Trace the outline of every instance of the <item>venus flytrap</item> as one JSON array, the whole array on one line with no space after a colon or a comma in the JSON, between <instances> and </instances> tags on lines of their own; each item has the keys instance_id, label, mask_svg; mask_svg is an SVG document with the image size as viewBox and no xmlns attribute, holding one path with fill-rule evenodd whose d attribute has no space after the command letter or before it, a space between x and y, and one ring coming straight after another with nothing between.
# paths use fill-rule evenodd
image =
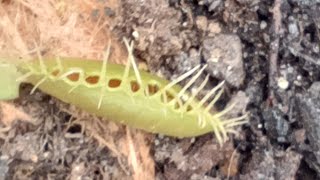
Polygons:
<instances>
[{"instance_id":1,"label":"venus flytrap","mask_svg":"<svg viewBox=\"0 0 320 180\"><path fill-rule=\"evenodd\" d=\"M114 64L108 62L111 43L109 45L102 61L74 58L48 58L44 59L38 54L38 60L25 61L17 65L18 71L24 75L17 78L18 72L13 70L16 68L11 64L5 73L9 78L0 79L1 84L5 81L9 89L1 91L0 98L5 99L13 98L17 96L17 90L19 83L14 80L33 84L34 87L31 93L37 88L63 101L74 105L90 113L136 128L145 130L154 133L159 133L170 136L179 137L194 137L213 131L220 145L228 139L227 133L236 133L234 127L247 123L246 115L230 119L224 119L223 116L233 108L231 106L220 112L211 112L212 107L219 98L223 91L223 82L214 88L200 100L196 99L197 94L204 88L208 81L208 76L192 95L186 91L200 76L206 67L197 66L192 69L171 82L144 71L138 69L132 53L133 45L125 41L127 47L129 52L127 64L126 66ZM178 83L193 75L193 76L187 84L183 87L179 86ZM211 97L214 97L212 101L208 102ZM11 95L8 91L14 92Z\"/></svg>"}]
</instances>

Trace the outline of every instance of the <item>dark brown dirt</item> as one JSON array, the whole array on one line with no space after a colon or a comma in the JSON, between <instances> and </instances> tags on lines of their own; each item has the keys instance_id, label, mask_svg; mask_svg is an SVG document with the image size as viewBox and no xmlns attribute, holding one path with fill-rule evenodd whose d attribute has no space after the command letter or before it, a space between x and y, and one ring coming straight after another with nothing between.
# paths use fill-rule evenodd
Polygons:
<instances>
[{"instance_id":1,"label":"dark brown dirt","mask_svg":"<svg viewBox=\"0 0 320 180\"><path fill-rule=\"evenodd\" d=\"M233 110L234 114L242 112L245 107L250 114L250 123L238 129L239 133L220 148L214 137L210 134L190 139L178 139L156 135L140 136L141 147L147 147L144 152L150 153L154 163L148 162L150 168L156 179L320 179L319 141L320 93L320 0L281 0L280 14L276 13L275 5L277 1L263 0L175 0L164 1L146 0L122 0L116 10L104 7L105 15L113 20L109 27L118 39L128 37L135 41L135 55L152 72L171 80L198 64L209 64L208 71L200 79L197 85L202 82L206 74L210 74L210 83L200 95L202 96L220 81L226 80L227 86L226 91L216 108L222 110L229 101L242 102ZM97 138L92 138L92 132L101 132L112 131L108 134L116 139L115 147L121 146L126 132L123 126L106 129L100 128L91 130L82 126L81 122L95 118L83 116L68 105L38 91L33 95L27 95L31 88L27 86L22 89L21 97L12 103L27 115L22 114L12 117L16 120L11 129L0 129L0 179L128 179L137 178L125 152L117 152L108 144L101 145ZM281 26L277 30L275 20L279 20ZM272 57L276 57L276 63L270 66ZM75 114L81 118L75 123ZM29 119L36 119L31 124Z\"/></svg>"}]
</instances>

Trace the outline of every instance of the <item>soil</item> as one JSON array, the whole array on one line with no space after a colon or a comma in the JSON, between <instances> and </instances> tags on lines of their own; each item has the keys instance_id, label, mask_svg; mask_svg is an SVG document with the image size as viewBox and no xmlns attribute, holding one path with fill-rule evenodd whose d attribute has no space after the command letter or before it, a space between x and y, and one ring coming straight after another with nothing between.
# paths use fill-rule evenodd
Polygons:
<instances>
[{"instance_id":1,"label":"soil","mask_svg":"<svg viewBox=\"0 0 320 180\"><path fill-rule=\"evenodd\" d=\"M38 90L30 95L31 85L22 85L19 99L8 102L1 102L0 157L0 179L174 179L320 179L320 34L320 0L314 0L186 0L158 1L154 0L84 1L72 6L65 1L44 2L40 4L30 0L15 1L3 0L0 5L0 34L3 40L0 44L2 54L26 55L32 46L32 39L40 40L44 55L57 52L61 55L97 58L110 38L114 40L112 57L115 62L121 63L125 62L126 53L120 40L125 37L135 42L134 53L139 62L139 66L167 79L171 80L199 64L208 65L206 71L197 81L192 89L200 85L208 73L211 81L199 95L203 96L221 81L225 80L226 84L224 93L215 108L221 110L234 102L238 102L228 116L233 116L245 111L249 113L249 123L236 129L238 133L220 147L213 135L209 134L194 138L179 139L155 134L151 134L113 123L86 113ZM40 32L36 34L29 28L10 28L13 21L22 17L16 15L18 11ZM76 20L72 19L75 15L69 12L78 12ZM39 11L43 8L53 9L53 11ZM92 33L85 27L94 27ZM48 22L52 23L53 29L48 27Z\"/></svg>"}]
</instances>

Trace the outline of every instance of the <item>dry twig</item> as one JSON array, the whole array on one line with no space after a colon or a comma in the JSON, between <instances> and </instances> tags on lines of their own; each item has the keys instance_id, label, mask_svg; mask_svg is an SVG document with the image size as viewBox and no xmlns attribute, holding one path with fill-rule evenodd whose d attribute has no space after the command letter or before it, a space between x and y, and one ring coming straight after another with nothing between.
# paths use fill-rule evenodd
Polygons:
<instances>
[{"instance_id":1,"label":"dry twig","mask_svg":"<svg viewBox=\"0 0 320 180\"><path fill-rule=\"evenodd\" d=\"M274 95L274 87L276 87L276 79L278 76L278 66L277 68L278 58L279 44L281 32L281 18L282 20L281 13L281 0L275 0L274 2L274 6L272 10L273 14L273 40L270 44L269 51L269 61L270 59L269 68L269 99L274 103L275 100Z\"/></svg>"}]
</instances>

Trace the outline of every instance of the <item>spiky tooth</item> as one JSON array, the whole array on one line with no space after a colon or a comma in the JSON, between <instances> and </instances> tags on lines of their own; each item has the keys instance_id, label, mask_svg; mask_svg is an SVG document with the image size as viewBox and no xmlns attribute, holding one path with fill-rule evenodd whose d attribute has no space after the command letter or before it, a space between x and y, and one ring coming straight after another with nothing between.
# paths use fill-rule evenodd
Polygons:
<instances>
[{"instance_id":1,"label":"spiky tooth","mask_svg":"<svg viewBox=\"0 0 320 180\"><path fill-rule=\"evenodd\" d=\"M40 47L34 42L35 46L35 48L39 62L40 67L40 71L43 72L41 73L46 75L48 74L47 69L46 67L40 51Z\"/></svg>"},{"instance_id":2,"label":"spiky tooth","mask_svg":"<svg viewBox=\"0 0 320 180\"><path fill-rule=\"evenodd\" d=\"M169 89L174 86L180 82L185 79L192 74L201 67L199 66L201 65L197 65L197 66L183 74L176 79L172 81L163 88L162 91L165 91Z\"/></svg>"},{"instance_id":3,"label":"spiky tooth","mask_svg":"<svg viewBox=\"0 0 320 180\"><path fill-rule=\"evenodd\" d=\"M236 104L237 103L234 103L230 105L223 110L217 113L213 116L213 118L218 119L227 113L231 110L233 109Z\"/></svg>"},{"instance_id":4,"label":"spiky tooth","mask_svg":"<svg viewBox=\"0 0 320 180\"><path fill-rule=\"evenodd\" d=\"M205 111L208 112L211 110L213 106L218 100L222 94L223 93L223 89L219 89L221 90L216 94L214 98L209 104L206 108Z\"/></svg>"},{"instance_id":5,"label":"spiky tooth","mask_svg":"<svg viewBox=\"0 0 320 180\"><path fill-rule=\"evenodd\" d=\"M107 64L110 54L111 44L111 40L109 40L108 46L106 51L103 56L103 62L99 78L99 85L100 83L102 87L101 87L99 100L98 103L98 109L102 108L101 107L102 102L104 97L106 86L106 74Z\"/></svg>"},{"instance_id":6,"label":"spiky tooth","mask_svg":"<svg viewBox=\"0 0 320 180\"><path fill-rule=\"evenodd\" d=\"M35 84L30 93L31 94L33 94L38 87L43 83L44 83L47 78L48 77L45 77L43 78Z\"/></svg>"},{"instance_id":7,"label":"spiky tooth","mask_svg":"<svg viewBox=\"0 0 320 180\"><path fill-rule=\"evenodd\" d=\"M209 75L207 75L205 79L201 84L191 96L184 105L185 110L186 109L199 93L205 86L207 83L209 79Z\"/></svg>"},{"instance_id":8,"label":"spiky tooth","mask_svg":"<svg viewBox=\"0 0 320 180\"><path fill-rule=\"evenodd\" d=\"M189 82L186 84L178 94L178 96L177 94L178 98L182 97L182 95L184 95L186 91L196 80L197 79L198 79L203 72L207 66L206 64L205 66L203 66L195 76L191 78Z\"/></svg>"},{"instance_id":9,"label":"spiky tooth","mask_svg":"<svg viewBox=\"0 0 320 180\"><path fill-rule=\"evenodd\" d=\"M133 51L133 40L129 46L129 44L128 40L125 38L123 39L128 51L128 59L131 63L133 67L134 72L138 83L140 84L138 85L142 85L142 81L140 73L134 58Z\"/></svg>"},{"instance_id":10,"label":"spiky tooth","mask_svg":"<svg viewBox=\"0 0 320 180\"><path fill-rule=\"evenodd\" d=\"M216 91L222 87L224 85L225 81L223 81L220 83L211 90L210 91L207 95L202 98L198 105L198 108L204 105L205 102L208 101L208 100L212 95L216 93Z\"/></svg>"}]
</instances>

